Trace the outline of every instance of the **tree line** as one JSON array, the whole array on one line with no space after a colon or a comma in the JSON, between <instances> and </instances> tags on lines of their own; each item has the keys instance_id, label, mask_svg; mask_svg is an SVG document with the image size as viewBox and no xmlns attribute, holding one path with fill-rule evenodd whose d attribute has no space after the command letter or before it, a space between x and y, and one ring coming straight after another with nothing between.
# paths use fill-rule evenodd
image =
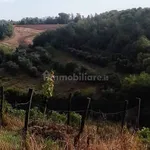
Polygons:
<instances>
[{"instance_id":1,"label":"tree line","mask_svg":"<svg viewBox=\"0 0 150 150\"><path fill-rule=\"evenodd\" d=\"M24 18L19 21L15 21L11 20L10 22L12 22L14 24L25 25L30 24L34 25L35 24L67 24L71 22L75 22L75 23L79 21L80 20L85 18L84 16L78 13L76 15L72 14L68 14L63 12L61 13L59 13L58 16L52 17L51 16L42 18L34 17L28 17Z\"/></svg>"}]
</instances>

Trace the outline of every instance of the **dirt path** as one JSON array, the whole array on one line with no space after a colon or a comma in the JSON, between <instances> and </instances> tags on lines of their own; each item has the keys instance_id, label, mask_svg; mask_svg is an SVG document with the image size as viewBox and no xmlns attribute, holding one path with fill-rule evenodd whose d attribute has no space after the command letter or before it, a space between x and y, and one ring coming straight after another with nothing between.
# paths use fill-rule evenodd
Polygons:
<instances>
[{"instance_id":1,"label":"dirt path","mask_svg":"<svg viewBox=\"0 0 150 150\"><path fill-rule=\"evenodd\" d=\"M32 44L32 39L33 41L34 37L40 33L45 31L46 30L56 30L57 28L63 26L61 25L17 25L15 26L14 27L14 35L10 38L6 39L2 41L0 41L1 44L7 45L13 47L17 47L19 44L24 43L28 44Z\"/></svg>"}]
</instances>

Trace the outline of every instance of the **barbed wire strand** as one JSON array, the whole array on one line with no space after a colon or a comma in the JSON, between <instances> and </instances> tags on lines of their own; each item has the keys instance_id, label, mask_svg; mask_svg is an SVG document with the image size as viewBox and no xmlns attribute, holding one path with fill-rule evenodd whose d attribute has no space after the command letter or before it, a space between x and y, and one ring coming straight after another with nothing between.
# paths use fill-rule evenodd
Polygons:
<instances>
[{"instance_id":1,"label":"barbed wire strand","mask_svg":"<svg viewBox=\"0 0 150 150\"><path fill-rule=\"evenodd\" d=\"M88 111L96 114L104 114L109 115L110 114L111 115L123 113L125 111L122 111L111 113L106 113L102 112L99 108L99 112L95 111L91 109ZM70 110L72 111L64 110L51 110L49 111L63 112L67 113L68 112L85 112L85 110ZM129 111L134 109L138 107L139 106L135 106L135 107L125 110L128 111Z\"/></svg>"}]
</instances>

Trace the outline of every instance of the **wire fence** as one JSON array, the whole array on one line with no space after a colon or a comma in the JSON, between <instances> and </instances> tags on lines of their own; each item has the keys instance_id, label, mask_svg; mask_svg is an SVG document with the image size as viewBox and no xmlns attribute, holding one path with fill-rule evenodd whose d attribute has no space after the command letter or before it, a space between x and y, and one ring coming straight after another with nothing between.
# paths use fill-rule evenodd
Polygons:
<instances>
[{"instance_id":1,"label":"wire fence","mask_svg":"<svg viewBox=\"0 0 150 150\"><path fill-rule=\"evenodd\" d=\"M82 133L84 128L85 122L88 118L95 118L95 116L101 120L105 121L113 118L118 115L122 122L122 128L124 127L126 119L127 120L131 120L134 118L136 118L134 123L136 124L136 127L139 127L140 108L141 103L141 99L139 97L139 105L137 105L129 109L127 109L128 101L122 102L117 102L117 104L124 104L124 108L120 111L112 112L103 112L101 109L95 110L90 107L91 103L91 98L87 97L87 103L85 109L76 110L72 110L71 107L72 95L71 93L68 99L68 109L66 110L49 110L51 111L55 111L59 113L66 113L67 115L67 125L70 125L71 112L73 112L81 114L82 117L80 126L80 130L78 136L79 137L81 133ZM30 115L30 111L32 102L33 94L33 89L29 89L27 98L27 102L23 103L19 103L15 102L15 107L26 106L25 115L25 121L23 130L25 134L25 138L26 137L28 129L28 124ZM0 89L1 98L0 105L1 105L0 110L0 125L3 125L3 116L4 118L2 111L3 113L4 95L4 90L2 86Z\"/></svg>"}]
</instances>

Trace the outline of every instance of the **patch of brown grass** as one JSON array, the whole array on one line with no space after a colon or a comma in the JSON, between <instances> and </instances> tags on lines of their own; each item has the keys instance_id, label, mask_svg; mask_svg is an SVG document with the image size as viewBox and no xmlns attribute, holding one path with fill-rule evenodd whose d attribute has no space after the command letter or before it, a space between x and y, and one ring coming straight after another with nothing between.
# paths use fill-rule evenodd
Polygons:
<instances>
[{"instance_id":1,"label":"patch of brown grass","mask_svg":"<svg viewBox=\"0 0 150 150\"><path fill-rule=\"evenodd\" d=\"M20 149L25 150L75 150L73 149L80 150L148 150L146 146L147 145L142 144L136 133L130 133L126 128L121 134L120 130L121 131L120 125L109 123L102 123L98 125L88 123L85 127L84 131L80 136L78 141L76 145L74 145L74 140L78 133L79 132L77 128L67 127L66 125L46 122L31 122L29 125L29 129L30 133L25 143L24 142L22 143L21 134L18 130L23 128L23 121L15 117L13 117L7 114L4 118L6 119L4 121L5 127L0 129L0 150L15 150L15 146L11 140L18 140L17 144L18 142L23 144L20 144ZM16 138L16 137L16 136L20 138Z\"/></svg>"},{"instance_id":2,"label":"patch of brown grass","mask_svg":"<svg viewBox=\"0 0 150 150\"><path fill-rule=\"evenodd\" d=\"M57 142L58 143L57 145L53 145L53 150L74 150L74 149L81 150L147 150L146 145L143 145L137 135L129 132L126 128L123 133L120 133L120 127L119 125L111 124L103 124L103 127L102 125L97 128L97 126L93 125L88 125L85 127L85 131L81 134L78 142L75 148L74 143L74 139L78 132L77 130L70 130L74 132L67 132L67 128L66 127L62 125L58 125L53 123L53 124L46 125L44 126L40 126L40 124L34 125L32 128L32 133L35 133L37 137L39 137L44 140L45 139L50 139ZM44 148L45 147L46 147L45 143L42 143ZM34 140L32 145L34 145ZM64 136L63 137L63 138L60 137ZM52 149L47 149L50 150ZM59 149L58 148L59 145Z\"/></svg>"},{"instance_id":3,"label":"patch of brown grass","mask_svg":"<svg viewBox=\"0 0 150 150\"><path fill-rule=\"evenodd\" d=\"M0 150L15 150L15 148L13 144L3 141L0 141Z\"/></svg>"},{"instance_id":4,"label":"patch of brown grass","mask_svg":"<svg viewBox=\"0 0 150 150\"><path fill-rule=\"evenodd\" d=\"M18 118L7 114L8 115L4 115L4 125L5 129L10 130L14 130L12 131L17 130L18 130L22 129L24 124L23 121Z\"/></svg>"}]
</instances>

